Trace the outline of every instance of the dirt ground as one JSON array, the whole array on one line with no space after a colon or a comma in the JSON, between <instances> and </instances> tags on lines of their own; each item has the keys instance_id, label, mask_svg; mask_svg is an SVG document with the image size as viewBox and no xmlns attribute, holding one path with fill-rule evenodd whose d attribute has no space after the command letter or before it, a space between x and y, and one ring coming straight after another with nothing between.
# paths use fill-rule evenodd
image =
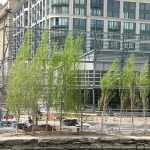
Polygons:
<instances>
[{"instance_id":1,"label":"dirt ground","mask_svg":"<svg viewBox=\"0 0 150 150\"><path fill-rule=\"evenodd\" d=\"M121 126L121 130L120 134L118 130L119 124L119 118L107 118L107 120L104 119L104 129L102 133L100 125L101 124L100 120L98 121L88 121L92 126L89 128L85 127L83 128L83 132L78 134L77 132L77 128L74 126L63 126L62 128L62 132L59 131L59 125L57 125L57 129L56 131L52 131L44 132L45 131L38 132L34 132L34 134L30 133L32 132L25 133L24 131L20 130L18 131L20 132L16 133L14 128L10 127L0 127L0 138L9 137L41 137L66 136L86 136L90 135L95 136L105 135L120 136L150 136L150 118L147 118L147 130L145 133L144 128L144 119L142 118L135 118L134 121L134 132L132 132L132 123L131 118L124 118L123 117Z\"/></svg>"}]
</instances>

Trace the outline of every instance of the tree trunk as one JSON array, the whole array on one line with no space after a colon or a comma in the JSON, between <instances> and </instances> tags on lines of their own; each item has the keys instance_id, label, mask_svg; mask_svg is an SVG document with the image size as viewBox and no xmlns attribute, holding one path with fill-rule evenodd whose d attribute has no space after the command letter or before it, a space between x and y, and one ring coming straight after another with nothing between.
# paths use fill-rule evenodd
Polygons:
<instances>
[{"instance_id":1,"label":"tree trunk","mask_svg":"<svg viewBox=\"0 0 150 150\"><path fill-rule=\"evenodd\" d=\"M104 113L106 113L106 100L107 100L105 96L104 101L104 103L103 108L101 121L101 131L103 131L103 123Z\"/></svg>"},{"instance_id":2,"label":"tree trunk","mask_svg":"<svg viewBox=\"0 0 150 150\"><path fill-rule=\"evenodd\" d=\"M133 90L131 90L131 113L132 125L132 132L134 132L134 122L133 109Z\"/></svg>"},{"instance_id":3,"label":"tree trunk","mask_svg":"<svg viewBox=\"0 0 150 150\"><path fill-rule=\"evenodd\" d=\"M147 124L146 111L146 105L144 101L143 106L144 107L143 110L144 124L144 132L148 131L147 130L147 126L146 128Z\"/></svg>"},{"instance_id":4,"label":"tree trunk","mask_svg":"<svg viewBox=\"0 0 150 150\"><path fill-rule=\"evenodd\" d=\"M49 114L49 110L51 109L48 108L46 116L46 132L48 128L48 126Z\"/></svg>"},{"instance_id":5,"label":"tree trunk","mask_svg":"<svg viewBox=\"0 0 150 150\"><path fill-rule=\"evenodd\" d=\"M121 99L121 101L120 114L119 127L119 132L120 134L121 127L121 123L123 111L123 104Z\"/></svg>"},{"instance_id":6,"label":"tree trunk","mask_svg":"<svg viewBox=\"0 0 150 150\"><path fill-rule=\"evenodd\" d=\"M16 134L18 132L18 128L19 118L17 115L18 114L15 115L16 119Z\"/></svg>"}]
</instances>

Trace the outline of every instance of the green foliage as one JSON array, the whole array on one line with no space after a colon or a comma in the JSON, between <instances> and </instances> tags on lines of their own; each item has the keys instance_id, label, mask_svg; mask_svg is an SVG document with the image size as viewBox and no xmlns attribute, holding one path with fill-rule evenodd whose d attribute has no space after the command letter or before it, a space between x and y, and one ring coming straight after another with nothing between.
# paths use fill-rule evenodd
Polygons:
<instances>
[{"instance_id":1,"label":"green foliage","mask_svg":"<svg viewBox=\"0 0 150 150\"><path fill-rule=\"evenodd\" d=\"M148 63L148 59L143 65L139 76L138 74L136 77L137 78L136 82L140 92L140 97L142 100L143 106L145 110L147 107L147 99L146 99L149 93L149 73L148 68L149 70L148 66L149 68Z\"/></svg>"},{"instance_id":2,"label":"green foliage","mask_svg":"<svg viewBox=\"0 0 150 150\"><path fill-rule=\"evenodd\" d=\"M105 106L106 107L109 101L114 97L116 93L114 91L114 87L116 83L116 79L118 71L118 62L117 64L118 59L115 59L110 68L107 72L101 79L100 82L100 86L102 93L101 92L101 97L98 103L100 105L98 106L102 105L103 102Z\"/></svg>"},{"instance_id":3,"label":"green foliage","mask_svg":"<svg viewBox=\"0 0 150 150\"><path fill-rule=\"evenodd\" d=\"M8 79L8 83L6 87L7 96L6 103L8 105L9 109L15 113L20 113L22 106L24 102L24 93L23 89L26 78L26 76L27 62L30 57L30 51L31 47L30 42L29 36L30 38L30 33L27 31L25 34L24 40L22 44L18 50L18 51L15 62L14 63L10 71L10 78Z\"/></svg>"},{"instance_id":4,"label":"green foliage","mask_svg":"<svg viewBox=\"0 0 150 150\"><path fill-rule=\"evenodd\" d=\"M64 49L64 51L61 56L61 62L58 69L57 70L57 77L58 77L56 81L57 85L57 92L59 92L59 98L54 102L58 104L55 106L59 106L61 105L61 101L63 98L63 106L66 111L73 111L76 109L77 105L78 99L82 100L81 99L81 97L79 98L79 94L81 96L81 89L80 92L77 96L77 89L81 88L80 87L79 75L78 77L77 74L79 70L80 64L79 60L80 60L79 56L80 54L82 42L82 38L79 34L74 40L72 33L69 33L66 38Z\"/></svg>"}]
</instances>

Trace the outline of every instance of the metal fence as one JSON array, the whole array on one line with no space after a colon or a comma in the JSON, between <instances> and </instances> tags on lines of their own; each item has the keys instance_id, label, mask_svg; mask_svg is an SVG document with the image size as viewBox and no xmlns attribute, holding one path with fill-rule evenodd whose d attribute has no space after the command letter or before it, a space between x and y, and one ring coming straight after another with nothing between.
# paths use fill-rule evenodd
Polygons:
<instances>
[{"instance_id":1,"label":"metal fence","mask_svg":"<svg viewBox=\"0 0 150 150\"><path fill-rule=\"evenodd\" d=\"M122 109L120 112L120 109L107 109L105 114L104 112L104 116L107 116L112 117L110 116L115 117L121 117L119 116L126 117L132 117L132 112L133 114L133 116L136 117L144 117L144 109L131 109L133 110L129 109ZM145 115L146 117L150 117L150 109L146 109ZM102 115L102 111L98 111L96 112L98 116L101 116Z\"/></svg>"}]
</instances>

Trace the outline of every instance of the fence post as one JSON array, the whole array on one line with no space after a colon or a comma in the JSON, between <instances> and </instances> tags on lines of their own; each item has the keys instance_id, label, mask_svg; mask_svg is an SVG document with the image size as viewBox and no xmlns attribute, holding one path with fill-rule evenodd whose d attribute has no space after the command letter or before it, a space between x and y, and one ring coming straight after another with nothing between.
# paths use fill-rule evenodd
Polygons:
<instances>
[{"instance_id":1,"label":"fence post","mask_svg":"<svg viewBox=\"0 0 150 150\"><path fill-rule=\"evenodd\" d=\"M126 110L126 118L127 116L127 108Z\"/></svg>"}]
</instances>

